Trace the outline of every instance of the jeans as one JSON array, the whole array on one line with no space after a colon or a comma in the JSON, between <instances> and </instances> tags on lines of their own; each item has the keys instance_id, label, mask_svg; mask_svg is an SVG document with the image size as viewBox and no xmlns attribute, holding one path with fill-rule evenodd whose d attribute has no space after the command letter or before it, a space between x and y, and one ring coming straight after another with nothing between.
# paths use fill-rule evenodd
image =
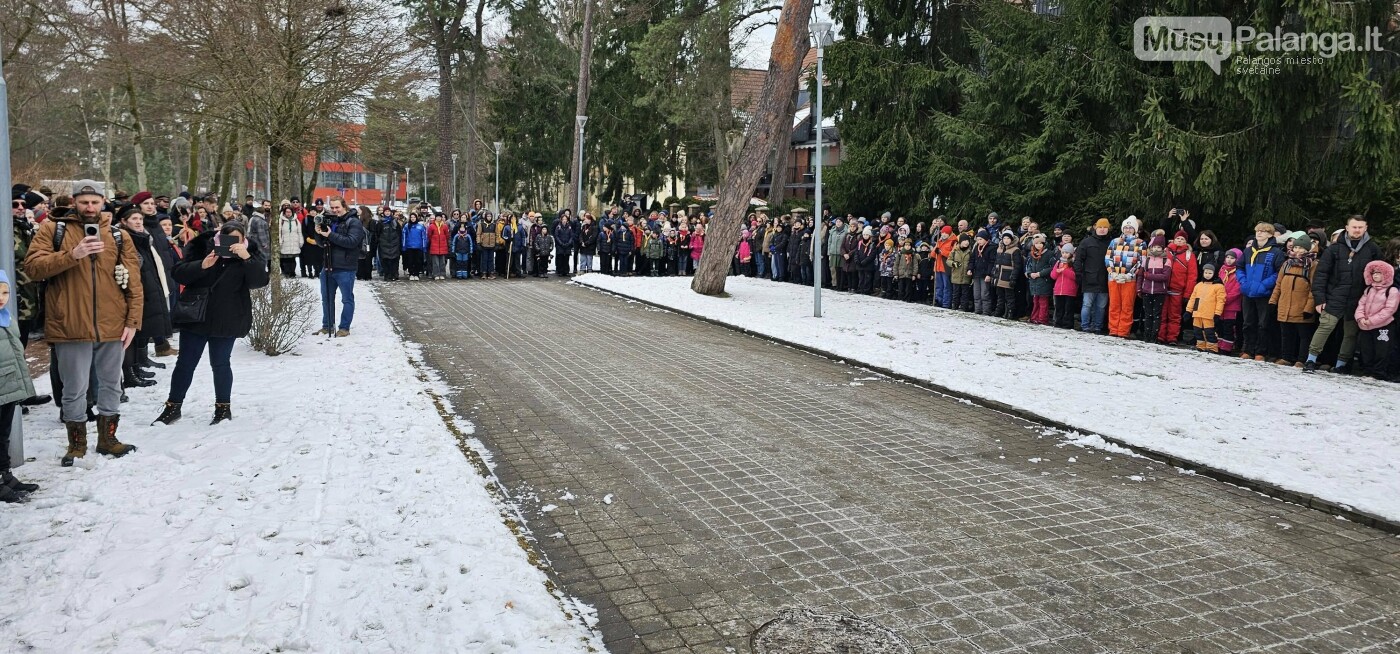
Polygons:
<instances>
[{"instance_id":1,"label":"jeans","mask_svg":"<svg viewBox=\"0 0 1400 654\"><path fill-rule=\"evenodd\" d=\"M781 281L786 280L787 276L786 264L787 262L787 257L785 253L773 253L773 258L772 281Z\"/></svg>"},{"instance_id":2,"label":"jeans","mask_svg":"<svg viewBox=\"0 0 1400 654\"><path fill-rule=\"evenodd\" d=\"M445 277L447 273L447 255L430 255L430 273L433 278Z\"/></svg>"},{"instance_id":3,"label":"jeans","mask_svg":"<svg viewBox=\"0 0 1400 654\"><path fill-rule=\"evenodd\" d=\"M760 254L754 257L754 259L757 265L757 277L768 277L768 255L760 253Z\"/></svg>"},{"instance_id":4,"label":"jeans","mask_svg":"<svg viewBox=\"0 0 1400 654\"><path fill-rule=\"evenodd\" d=\"M323 315L322 328L328 331L335 326L335 313L334 306L337 290L341 294L343 307L339 329L349 331L354 314L355 304L353 290L355 279L355 270L335 270L325 269L322 274L321 289L322 311Z\"/></svg>"},{"instance_id":5,"label":"jeans","mask_svg":"<svg viewBox=\"0 0 1400 654\"><path fill-rule=\"evenodd\" d=\"M482 249L480 252L480 270L482 275L494 275L496 271L496 264L495 257L496 253L494 249Z\"/></svg>"},{"instance_id":6,"label":"jeans","mask_svg":"<svg viewBox=\"0 0 1400 654\"><path fill-rule=\"evenodd\" d=\"M168 402L183 403L197 367L207 345L209 353L209 360L213 374L216 403L230 403L233 375L230 361L233 348L238 338L233 337L209 337L188 331L181 331L180 350L171 380L171 387Z\"/></svg>"},{"instance_id":7,"label":"jeans","mask_svg":"<svg viewBox=\"0 0 1400 654\"><path fill-rule=\"evenodd\" d=\"M580 253L579 258L579 265L578 272L582 273L587 272L592 272L593 270L594 255L589 253Z\"/></svg>"},{"instance_id":8,"label":"jeans","mask_svg":"<svg viewBox=\"0 0 1400 654\"><path fill-rule=\"evenodd\" d=\"M1080 319L1082 331L1096 333L1103 331L1108 303L1108 294L1104 292L1085 292L1083 295Z\"/></svg>"},{"instance_id":9,"label":"jeans","mask_svg":"<svg viewBox=\"0 0 1400 654\"><path fill-rule=\"evenodd\" d=\"M54 344L58 374L63 386L61 415L64 422L86 422L89 384L96 381L96 408L99 415L118 415L120 411L122 364L124 349L120 341L104 342L60 342Z\"/></svg>"},{"instance_id":10,"label":"jeans","mask_svg":"<svg viewBox=\"0 0 1400 654\"><path fill-rule=\"evenodd\" d=\"M935 272L935 291L934 289L935 305L947 308L952 306L952 294L950 273L946 272Z\"/></svg>"}]
</instances>

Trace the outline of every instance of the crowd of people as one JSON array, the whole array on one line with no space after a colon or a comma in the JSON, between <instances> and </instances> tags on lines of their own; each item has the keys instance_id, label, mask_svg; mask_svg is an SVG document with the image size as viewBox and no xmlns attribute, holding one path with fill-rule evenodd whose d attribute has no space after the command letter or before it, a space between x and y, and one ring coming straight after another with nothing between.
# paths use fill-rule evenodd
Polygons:
<instances>
[{"instance_id":1,"label":"crowd of people","mask_svg":"<svg viewBox=\"0 0 1400 654\"><path fill-rule=\"evenodd\" d=\"M128 400L126 390L154 387L152 368L165 368L155 357L177 356L166 403L156 422L170 424L178 420L194 374L207 349L215 390L212 425L231 419L233 343L250 332L252 320L251 290L268 284L267 221L253 206L245 213L218 209L217 196L164 198L145 191L108 198L96 181L79 179L65 194L17 183L12 189L16 280L0 275L0 326L6 327L8 347L1 347L0 366L16 368L14 376L5 375L0 390L0 501L15 502L38 487L13 478L8 457L11 421L16 405L28 409L55 401L69 442L59 464L69 467L88 453L88 422L96 423L95 453L118 458L137 449L118 438L122 404ZM35 396L24 353L31 335L40 334L48 347L53 396ZM170 341L179 331L180 349Z\"/></svg>"},{"instance_id":2,"label":"crowd of people","mask_svg":"<svg viewBox=\"0 0 1400 654\"><path fill-rule=\"evenodd\" d=\"M54 395L70 440L62 465L86 455L87 422L97 422L96 453L120 457L136 448L116 438L125 389L153 386L154 357L177 356L167 400L156 423L178 421L198 363L207 349L215 386L214 424L231 419L232 345L251 330L251 290L268 284L274 249L282 275L320 279L323 314L319 335L348 338L354 314L354 283L377 274L385 281L492 280L594 272L611 275L692 276L704 252L711 213L612 206L599 219L590 213L489 212L481 202L446 214L423 202L407 209L352 207L338 196L307 205L293 196L275 211L267 200L222 205L215 194L154 196L147 192L108 199L91 180L81 180L65 196L20 184L13 188L16 280L0 275L0 323L12 337L0 367L24 368L24 347L40 327L50 350ZM1129 339L1286 365L1400 381L1400 348L1391 348L1391 331L1400 309L1400 238L1379 247L1359 214L1331 233L1316 222L1299 231L1261 221L1250 240L1231 247L1181 209L1172 209L1152 228L1132 215L1115 225L1101 217L1081 236L1060 222L1047 232L1030 216L1012 226L991 211L980 225L938 217L925 224L885 213L875 220L847 216L750 213L730 258L729 273L809 286L818 278L830 289ZM46 403L23 373L0 387L0 418L6 440L13 411ZM7 459L0 459L0 501L14 501L34 488L13 478ZM171 346L178 330L181 349Z\"/></svg>"}]
</instances>

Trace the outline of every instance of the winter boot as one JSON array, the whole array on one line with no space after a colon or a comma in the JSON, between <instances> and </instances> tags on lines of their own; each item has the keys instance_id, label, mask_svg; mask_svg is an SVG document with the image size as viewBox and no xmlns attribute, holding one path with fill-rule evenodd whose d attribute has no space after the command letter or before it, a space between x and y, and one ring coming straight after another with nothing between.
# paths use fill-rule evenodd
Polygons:
<instances>
[{"instance_id":1,"label":"winter boot","mask_svg":"<svg viewBox=\"0 0 1400 654\"><path fill-rule=\"evenodd\" d=\"M155 348L155 356L162 357L178 355L178 350L174 348L167 342L163 344L158 344Z\"/></svg>"},{"instance_id":2,"label":"winter boot","mask_svg":"<svg viewBox=\"0 0 1400 654\"><path fill-rule=\"evenodd\" d=\"M1209 352L1218 354L1220 351L1218 343L1207 343L1205 349Z\"/></svg>"},{"instance_id":3,"label":"winter boot","mask_svg":"<svg viewBox=\"0 0 1400 654\"><path fill-rule=\"evenodd\" d=\"M124 366L123 371L122 388L148 387L156 384L155 380L143 379L135 374L133 366Z\"/></svg>"},{"instance_id":4,"label":"winter boot","mask_svg":"<svg viewBox=\"0 0 1400 654\"><path fill-rule=\"evenodd\" d=\"M151 424L161 423L167 425L171 425L180 419L182 415L181 411L182 403L166 401L162 412Z\"/></svg>"},{"instance_id":5,"label":"winter boot","mask_svg":"<svg viewBox=\"0 0 1400 654\"><path fill-rule=\"evenodd\" d=\"M15 491L5 486L0 486L0 502L9 503L20 503L23 499L21 495Z\"/></svg>"},{"instance_id":6,"label":"winter boot","mask_svg":"<svg viewBox=\"0 0 1400 654\"><path fill-rule=\"evenodd\" d=\"M74 458L81 458L85 456L87 444L86 422L65 422L69 442L69 446L61 460L61 467L72 467Z\"/></svg>"},{"instance_id":7,"label":"winter boot","mask_svg":"<svg viewBox=\"0 0 1400 654\"><path fill-rule=\"evenodd\" d=\"M0 474L0 487L6 488L17 493L30 493L38 490L39 486L36 484L22 482L14 477L10 470L3 470Z\"/></svg>"},{"instance_id":8,"label":"winter boot","mask_svg":"<svg viewBox=\"0 0 1400 654\"><path fill-rule=\"evenodd\" d=\"M211 425L216 425L225 420L232 420L231 407L230 403L215 403L215 410Z\"/></svg>"},{"instance_id":9,"label":"winter boot","mask_svg":"<svg viewBox=\"0 0 1400 654\"><path fill-rule=\"evenodd\" d=\"M1203 340L1197 340L1195 346L1197 350L1203 351L1207 351L1207 342Z\"/></svg>"},{"instance_id":10,"label":"winter boot","mask_svg":"<svg viewBox=\"0 0 1400 654\"><path fill-rule=\"evenodd\" d=\"M120 415L98 415L98 441L95 451L100 454L106 454L118 458L136 450L135 446L122 443L117 439L116 434L119 425Z\"/></svg>"},{"instance_id":11,"label":"winter boot","mask_svg":"<svg viewBox=\"0 0 1400 654\"><path fill-rule=\"evenodd\" d=\"M133 365L131 368L132 372L136 377L138 379L148 381L152 380L156 377L155 373L149 371L137 365Z\"/></svg>"},{"instance_id":12,"label":"winter boot","mask_svg":"<svg viewBox=\"0 0 1400 654\"><path fill-rule=\"evenodd\" d=\"M147 368L166 369L166 364L154 361L150 356L148 351L143 348L135 354L136 361L134 365L139 368Z\"/></svg>"}]
</instances>

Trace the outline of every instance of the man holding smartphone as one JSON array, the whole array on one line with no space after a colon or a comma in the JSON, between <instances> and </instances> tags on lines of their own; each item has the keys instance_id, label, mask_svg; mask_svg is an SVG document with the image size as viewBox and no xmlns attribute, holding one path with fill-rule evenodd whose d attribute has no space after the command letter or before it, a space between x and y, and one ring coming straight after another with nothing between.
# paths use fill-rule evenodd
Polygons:
<instances>
[{"instance_id":1,"label":"man holding smartphone","mask_svg":"<svg viewBox=\"0 0 1400 654\"><path fill-rule=\"evenodd\" d=\"M75 211L41 224L24 261L25 272L35 281L48 280L45 297L47 304L45 336L55 349L58 373L63 385L61 417L67 428L69 448L62 458L62 466L70 466L85 454L88 384L96 382L98 437L96 453L120 457L137 448L117 441L121 393L122 362L125 348L130 345L143 318L143 298L139 260L131 243L118 243L110 214L103 212L105 199L94 180L80 180L74 184L72 195Z\"/></svg>"},{"instance_id":2,"label":"man holding smartphone","mask_svg":"<svg viewBox=\"0 0 1400 654\"><path fill-rule=\"evenodd\" d=\"M348 337L354 313L355 304L353 290L362 244L366 236L365 230L358 217L350 218L344 198L332 195L327 202L328 212L315 226L315 231L324 248L324 266L321 276L321 292L323 315L322 328L316 335L330 335L335 327L335 298L338 291L342 297L342 311L339 326L334 332L335 337Z\"/></svg>"}]
</instances>

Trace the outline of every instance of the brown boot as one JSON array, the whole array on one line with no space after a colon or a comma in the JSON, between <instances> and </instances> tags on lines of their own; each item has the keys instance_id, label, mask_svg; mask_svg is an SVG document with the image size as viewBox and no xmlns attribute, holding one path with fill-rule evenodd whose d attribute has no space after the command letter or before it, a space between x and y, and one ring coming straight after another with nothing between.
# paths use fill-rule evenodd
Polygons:
<instances>
[{"instance_id":1,"label":"brown boot","mask_svg":"<svg viewBox=\"0 0 1400 654\"><path fill-rule=\"evenodd\" d=\"M155 349L155 356L159 357L174 356L179 354L178 349L174 348L167 342L161 345L157 345Z\"/></svg>"},{"instance_id":2,"label":"brown boot","mask_svg":"<svg viewBox=\"0 0 1400 654\"><path fill-rule=\"evenodd\" d=\"M98 428L98 441L94 451L100 454L106 454L115 457L120 457L138 449L134 446L122 443L117 439L116 434L120 419L120 415L99 415L97 420Z\"/></svg>"},{"instance_id":3,"label":"brown boot","mask_svg":"<svg viewBox=\"0 0 1400 654\"><path fill-rule=\"evenodd\" d=\"M65 422L69 442L69 446L61 460L61 467L72 467L75 458L84 458L87 448L86 421L79 422Z\"/></svg>"}]
</instances>

